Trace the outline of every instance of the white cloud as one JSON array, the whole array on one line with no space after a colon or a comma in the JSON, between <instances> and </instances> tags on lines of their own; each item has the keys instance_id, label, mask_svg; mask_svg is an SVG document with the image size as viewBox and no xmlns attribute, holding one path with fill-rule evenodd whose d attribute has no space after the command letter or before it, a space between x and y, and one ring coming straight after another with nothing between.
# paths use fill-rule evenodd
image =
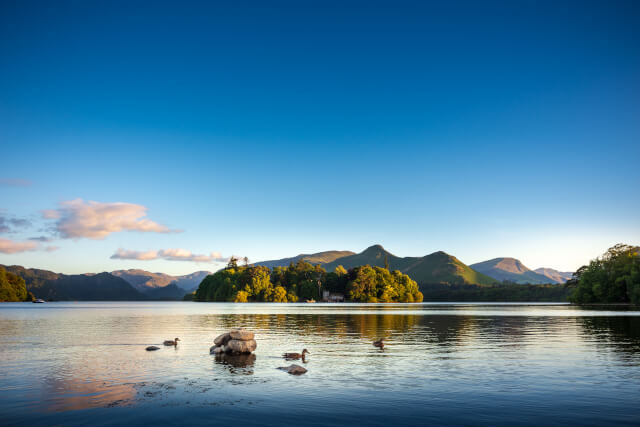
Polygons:
<instances>
[{"instance_id":1,"label":"white cloud","mask_svg":"<svg viewBox=\"0 0 640 427\"><path fill-rule=\"evenodd\" d=\"M31 241L23 242L15 241L3 238L0 238L0 253L10 254L31 251L35 250L39 247L38 243Z\"/></svg>"},{"instance_id":2,"label":"white cloud","mask_svg":"<svg viewBox=\"0 0 640 427\"><path fill-rule=\"evenodd\" d=\"M141 251L125 250L120 248L109 258L114 259L120 259L143 260L151 260L158 259L158 251Z\"/></svg>"},{"instance_id":3,"label":"white cloud","mask_svg":"<svg viewBox=\"0 0 640 427\"><path fill-rule=\"evenodd\" d=\"M62 238L76 238L103 239L112 233L124 231L133 231L163 233L175 232L179 230L172 230L145 217L147 208L141 205L120 202L104 203L93 201L86 202L81 199L61 202L58 209L41 211L44 219L56 219L55 229Z\"/></svg>"},{"instance_id":4,"label":"white cloud","mask_svg":"<svg viewBox=\"0 0 640 427\"><path fill-rule=\"evenodd\" d=\"M160 259L175 261L206 262L227 262L228 258L223 258L220 252L212 252L208 255L204 254L195 254L188 250L179 248L165 249L154 251L141 251L127 250L120 248L109 258L114 259L143 260L146 261Z\"/></svg>"}]
</instances>

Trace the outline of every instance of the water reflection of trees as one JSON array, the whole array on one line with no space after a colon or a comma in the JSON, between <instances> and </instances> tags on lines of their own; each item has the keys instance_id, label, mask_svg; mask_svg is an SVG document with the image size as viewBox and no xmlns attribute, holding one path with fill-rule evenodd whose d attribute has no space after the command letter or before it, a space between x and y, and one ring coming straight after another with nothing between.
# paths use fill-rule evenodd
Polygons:
<instances>
[{"instance_id":1,"label":"water reflection of trees","mask_svg":"<svg viewBox=\"0 0 640 427\"><path fill-rule=\"evenodd\" d=\"M260 334L302 335L307 336L330 336L337 341L355 336L372 340L385 337L404 342L422 342L455 347L471 341L497 342L506 343L512 346L525 346L533 333L544 331L557 334L562 333L563 321L549 322L549 318L539 318L524 316L427 315L409 314L390 314L371 313L338 314L227 314L216 316L216 327L222 331L237 327L249 328Z\"/></svg>"},{"instance_id":2,"label":"water reflection of trees","mask_svg":"<svg viewBox=\"0 0 640 427\"><path fill-rule=\"evenodd\" d=\"M578 321L582 328L585 334L594 340L597 345L604 346L611 349L620 354L630 358L640 359L640 317L634 316L604 316L600 317L579 317Z\"/></svg>"},{"instance_id":3,"label":"water reflection of trees","mask_svg":"<svg viewBox=\"0 0 640 427\"><path fill-rule=\"evenodd\" d=\"M219 316L217 327L221 330L226 330L236 327L243 327L253 330L258 333L294 333L302 335L330 335L337 338L358 335L372 339L392 333L403 333L414 327L421 316L413 315L371 314L317 314L313 315L301 314L233 314Z\"/></svg>"}]
</instances>

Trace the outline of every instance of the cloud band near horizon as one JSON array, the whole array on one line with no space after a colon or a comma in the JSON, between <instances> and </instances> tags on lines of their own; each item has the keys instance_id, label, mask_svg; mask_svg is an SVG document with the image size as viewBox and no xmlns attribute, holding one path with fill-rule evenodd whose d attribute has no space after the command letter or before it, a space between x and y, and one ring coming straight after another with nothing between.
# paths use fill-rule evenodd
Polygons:
<instances>
[{"instance_id":1,"label":"cloud band near horizon","mask_svg":"<svg viewBox=\"0 0 640 427\"><path fill-rule=\"evenodd\" d=\"M161 260L178 261L203 262L227 262L229 258L227 257L223 257L220 252L211 252L207 255L203 254L195 254L188 250L179 248L144 251L127 250L120 248L109 258L111 259L149 261L163 259Z\"/></svg>"}]
</instances>

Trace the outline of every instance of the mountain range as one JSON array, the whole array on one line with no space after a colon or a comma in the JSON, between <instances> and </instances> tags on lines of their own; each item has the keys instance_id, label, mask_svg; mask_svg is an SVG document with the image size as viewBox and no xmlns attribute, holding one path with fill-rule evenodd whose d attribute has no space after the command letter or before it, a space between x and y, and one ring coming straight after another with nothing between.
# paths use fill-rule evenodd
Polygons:
<instances>
[{"instance_id":1,"label":"mountain range","mask_svg":"<svg viewBox=\"0 0 640 427\"><path fill-rule=\"evenodd\" d=\"M338 264L348 269L362 265L368 265L384 267L386 262L391 270L398 270L408 275L419 284L434 284L439 283L488 285L505 281L520 284L561 284L571 278L572 273L559 271L548 268L541 268L534 271L523 265L521 261L513 258L498 258L470 265L466 265L454 256L440 251L421 257L398 257L387 251L380 245L374 245L359 253L354 253L350 251L329 251L312 254L302 254L294 257L277 260L259 262L255 265L263 265L271 268L277 266L287 266L291 262L302 260L316 264L320 264L328 271L334 271Z\"/></svg>"},{"instance_id":2,"label":"mountain range","mask_svg":"<svg viewBox=\"0 0 640 427\"><path fill-rule=\"evenodd\" d=\"M453 256L441 251L430 254L423 257L398 257L387 251L380 245L373 245L360 253L343 257L322 265L328 271L333 271L339 264L348 269L362 265L367 265L382 267L387 263L391 270L398 270L407 275L420 284L435 283L464 284L474 284L487 285L496 283L495 279L476 272Z\"/></svg>"},{"instance_id":3,"label":"mountain range","mask_svg":"<svg viewBox=\"0 0 640 427\"><path fill-rule=\"evenodd\" d=\"M440 251L421 257L399 257L387 251L380 245L373 245L359 253L348 251L327 251L310 254L301 254L294 257L264 261L256 263L270 268L288 265L302 260L314 264L321 264L328 272L333 271L340 265L347 269L363 265L384 267L387 263L391 270L398 270L412 278L420 285L446 284L451 285L490 285L504 281L520 284L538 284L565 283L573 274L548 268L530 269L517 259L507 257L494 259L470 265L466 265L454 256ZM109 273L66 275L46 270L26 268L19 266L3 266L9 272L19 275L25 280L27 288L38 298L50 300L181 300L185 295L194 291L205 277L212 273L208 271L197 271L188 275L174 276L162 273L154 273L139 269L117 270Z\"/></svg>"},{"instance_id":4,"label":"mountain range","mask_svg":"<svg viewBox=\"0 0 640 427\"><path fill-rule=\"evenodd\" d=\"M192 292L197 289L200 283L207 275L212 274L210 271L199 271L186 275L178 276L174 276L162 273L153 273L148 271L137 269L131 269L127 270L117 270L110 273L113 275L122 278L138 290L144 293L148 292L152 289L164 288L171 284L175 284L179 288L187 292Z\"/></svg>"},{"instance_id":5,"label":"mountain range","mask_svg":"<svg viewBox=\"0 0 640 427\"><path fill-rule=\"evenodd\" d=\"M80 301L101 300L109 301L130 300L181 300L185 294L192 292L197 288L199 284L210 272L200 271L185 276L173 276L162 273L153 273L142 270L120 270L110 273L66 275L46 270L26 268L15 266L3 266L6 270L22 277L25 281L28 291L32 292L36 297L48 300L76 300Z\"/></svg>"},{"instance_id":6,"label":"mountain range","mask_svg":"<svg viewBox=\"0 0 640 427\"><path fill-rule=\"evenodd\" d=\"M532 284L538 284L549 283L550 279L543 275L537 273L524 266L521 261L514 258L505 257L501 258L497 258L478 263L472 264L469 266L477 271L495 278L501 281L506 281L521 284L529 283Z\"/></svg>"}]
</instances>

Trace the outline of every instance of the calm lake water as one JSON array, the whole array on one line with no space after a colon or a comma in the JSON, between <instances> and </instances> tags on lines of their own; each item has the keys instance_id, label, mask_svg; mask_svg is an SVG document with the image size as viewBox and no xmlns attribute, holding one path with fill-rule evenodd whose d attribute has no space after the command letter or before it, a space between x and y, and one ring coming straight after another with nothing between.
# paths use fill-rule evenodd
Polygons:
<instances>
[{"instance_id":1,"label":"calm lake water","mask_svg":"<svg viewBox=\"0 0 640 427\"><path fill-rule=\"evenodd\" d=\"M640 311L583 309L562 305L490 304L237 304L180 302L106 303L0 303L0 425L69 425L110 425L159 423L181 425L236 422L242 425L332 425L505 424L568 424L591 425L640 423ZM219 360L208 354L214 337L238 325L255 331L258 345L254 358ZM286 351L300 352L305 347L312 353L304 364L309 373L296 377L276 369L290 364L279 356ZM182 339L180 346L147 353L144 347L177 337ZM373 339L388 337L387 347L382 351L372 346Z\"/></svg>"}]
</instances>

